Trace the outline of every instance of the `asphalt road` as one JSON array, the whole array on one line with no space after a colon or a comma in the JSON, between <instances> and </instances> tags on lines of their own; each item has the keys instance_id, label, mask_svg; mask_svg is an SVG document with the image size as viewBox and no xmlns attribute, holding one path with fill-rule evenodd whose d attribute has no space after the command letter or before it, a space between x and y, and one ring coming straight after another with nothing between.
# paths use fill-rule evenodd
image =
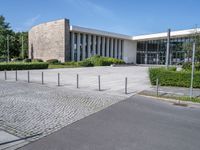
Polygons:
<instances>
[{"instance_id":1,"label":"asphalt road","mask_svg":"<svg viewBox=\"0 0 200 150\"><path fill-rule=\"evenodd\" d=\"M76 122L50 135L23 147L19 150L54 150L200 150L200 110L196 108L183 107L179 106L175 106L169 103L155 100L139 96L134 96L126 100L113 105L97 113Z\"/></svg>"}]
</instances>

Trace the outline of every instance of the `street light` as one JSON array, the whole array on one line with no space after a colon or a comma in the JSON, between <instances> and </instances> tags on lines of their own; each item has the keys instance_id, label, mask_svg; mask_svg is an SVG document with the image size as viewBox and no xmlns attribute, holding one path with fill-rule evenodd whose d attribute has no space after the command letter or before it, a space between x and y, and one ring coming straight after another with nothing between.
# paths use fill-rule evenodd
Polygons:
<instances>
[{"instance_id":1,"label":"street light","mask_svg":"<svg viewBox=\"0 0 200 150\"><path fill-rule=\"evenodd\" d=\"M11 61L10 60L10 56L9 47L9 35L7 35L7 62Z\"/></svg>"},{"instance_id":2,"label":"street light","mask_svg":"<svg viewBox=\"0 0 200 150\"><path fill-rule=\"evenodd\" d=\"M194 72L194 68L195 54L195 49L196 43L194 40L193 44L193 48L192 59L192 66L191 79L190 92L190 98L192 98L193 94L193 86Z\"/></svg>"},{"instance_id":3,"label":"street light","mask_svg":"<svg viewBox=\"0 0 200 150\"><path fill-rule=\"evenodd\" d=\"M166 60L165 65L167 69L169 65L169 60L170 46L170 39L171 29L168 29L167 38L167 45L166 56Z\"/></svg>"},{"instance_id":4,"label":"street light","mask_svg":"<svg viewBox=\"0 0 200 150\"><path fill-rule=\"evenodd\" d=\"M193 41L193 45L192 60L192 66L191 77L190 92L190 98L194 97L193 96L193 83L194 77L195 63L195 57L196 43L196 37L198 33L198 29L196 24L196 26L195 33Z\"/></svg>"}]
</instances>

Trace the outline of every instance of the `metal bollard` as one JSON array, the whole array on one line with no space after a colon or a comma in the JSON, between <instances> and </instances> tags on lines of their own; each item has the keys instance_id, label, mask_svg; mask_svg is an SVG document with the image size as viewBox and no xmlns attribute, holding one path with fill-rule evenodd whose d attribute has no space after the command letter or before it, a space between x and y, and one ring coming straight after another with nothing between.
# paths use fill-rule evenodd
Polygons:
<instances>
[{"instance_id":1,"label":"metal bollard","mask_svg":"<svg viewBox=\"0 0 200 150\"><path fill-rule=\"evenodd\" d=\"M58 73L58 86L60 86L60 73Z\"/></svg>"},{"instance_id":2,"label":"metal bollard","mask_svg":"<svg viewBox=\"0 0 200 150\"><path fill-rule=\"evenodd\" d=\"M27 75L27 80L29 84L30 82L30 72L28 70Z\"/></svg>"},{"instance_id":3,"label":"metal bollard","mask_svg":"<svg viewBox=\"0 0 200 150\"><path fill-rule=\"evenodd\" d=\"M44 84L44 75L42 71L42 84Z\"/></svg>"},{"instance_id":4,"label":"metal bollard","mask_svg":"<svg viewBox=\"0 0 200 150\"><path fill-rule=\"evenodd\" d=\"M77 73L77 88L79 88L79 75Z\"/></svg>"},{"instance_id":5,"label":"metal bollard","mask_svg":"<svg viewBox=\"0 0 200 150\"><path fill-rule=\"evenodd\" d=\"M156 82L156 94L158 98L159 95L159 79L157 77Z\"/></svg>"},{"instance_id":6,"label":"metal bollard","mask_svg":"<svg viewBox=\"0 0 200 150\"><path fill-rule=\"evenodd\" d=\"M98 77L98 88L100 92L101 90L101 86L100 75Z\"/></svg>"},{"instance_id":7,"label":"metal bollard","mask_svg":"<svg viewBox=\"0 0 200 150\"><path fill-rule=\"evenodd\" d=\"M4 70L5 80L7 80L7 72L5 71Z\"/></svg>"},{"instance_id":8,"label":"metal bollard","mask_svg":"<svg viewBox=\"0 0 200 150\"><path fill-rule=\"evenodd\" d=\"M125 94L128 94L127 89L127 82L128 80L126 76L125 81Z\"/></svg>"},{"instance_id":9,"label":"metal bollard","mask_svg":"<svg viewBox=\"0 0 200 150\"><path fill-rule=\"evenodd\" d=\"M16 81L18 81L18 77L17 70L15 72L15 77Z\"/></svg>"}]
</instances>

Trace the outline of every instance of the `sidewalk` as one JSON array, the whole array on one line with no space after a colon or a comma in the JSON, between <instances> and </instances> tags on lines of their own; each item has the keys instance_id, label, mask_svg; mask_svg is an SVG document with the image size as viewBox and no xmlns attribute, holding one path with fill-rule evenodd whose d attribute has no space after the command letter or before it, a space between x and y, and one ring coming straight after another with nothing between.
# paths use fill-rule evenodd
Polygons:
<instances>
[{"instance_id":1,"label":"sidewalk","mask_svg":"<svg viewBox=\"0 0 200 150\"><path fill-rule=\"evenodd\" d=\"M190 93L190 88L176 87L169 87L159 86L158 90L159 94L159 95L172 96L191 96L189 95ZM197 89L193 88L193 97L200 97L200 89ZM157 90L155 86L153 87L152 87L148 90L143 91L145 92L149 92L151 94L156 94Z\"/></svg>"}]
</instances>

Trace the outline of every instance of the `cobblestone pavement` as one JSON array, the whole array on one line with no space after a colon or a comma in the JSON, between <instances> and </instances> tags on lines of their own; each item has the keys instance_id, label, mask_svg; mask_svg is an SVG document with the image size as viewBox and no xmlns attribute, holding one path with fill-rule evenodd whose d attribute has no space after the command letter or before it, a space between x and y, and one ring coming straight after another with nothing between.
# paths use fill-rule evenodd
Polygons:
<instances>
[{"instance_id":1,"label":"cobblestone pavement","mask_svg":"<svg viewBox=\"0 0 200 150\"><path fill-rule=\"evenodd\" d=\"M0 128L10 133L19 137L24 137L41 133L43 133L42 137L43 136L47 135L69 124L87 116L113 104L119 101L124 99L126 97L120 96L115 96L106 94L102 94L98 92L89 93L84 91L76 90L71 90L66 88L60 87L50 87L32 83L30 84L24 82L2 81L1 79L0 84L0 123Z\"/></svg>"},{"instance_id":2,"label":"cobblestone pavement","mask_svg":"<svg viewBox=\"0 0 200 150\"><path fill-rule=\"evenodd\" d=\"M7 72L7 81L4 80L4 72L0 72L0 129L19 137L24 137L42 133L40 137L30 139L27 141L32 141L38 138L40 138L58 130L65 126L101 110L134 94L141 90L149 87L148 80L146 80L147 76L147 68L141 67L121 67L116 68L104 67L97 68L89 68L63 69L41 70L35 70L31 71L31 83L28 84L26 80L27 76L27 71L18 71L18 81L15 81L15 72L13 71ZM128 77L128 95L124 95L124 81L125 77ZM97 76L101 74L101 85L102 91L98 91ZM76 89L76 75L78 72L80 76L80 88ZM61 86L57 87L57 73L61 72ZM45 84L41 85L41 72L44 71L45 77Z\"/></svg>"}]
</instances>

